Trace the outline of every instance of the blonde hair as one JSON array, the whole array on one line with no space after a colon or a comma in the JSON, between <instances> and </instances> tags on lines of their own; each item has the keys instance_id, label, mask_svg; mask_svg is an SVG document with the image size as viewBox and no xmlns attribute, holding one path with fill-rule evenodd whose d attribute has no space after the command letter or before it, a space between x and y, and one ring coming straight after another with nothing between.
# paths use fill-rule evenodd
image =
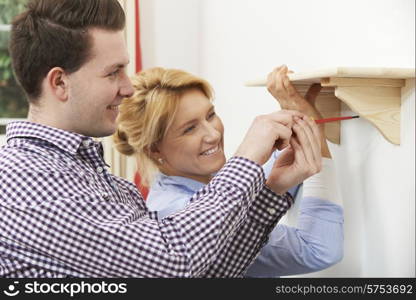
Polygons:
<instances>
[{"instance_id":1,"label":"blonde hair","mask_svg":"<svg viewBox=\"0 0 416 300\"><path fill-rule=\"evenodd\" d=\"M135 91L132 97L124 99L119 109L118 126L113 138L117 150L123 154L136 157L138 170L142 178L142 184L145 186L150 186L158 169L158 165L150 155L150 151L157 142L161 141L173 121L178 106L179 100L184 93L192 89L199 89L208 99L212 100L213 96L213 92L212 88L208 82L191 74L181 70L173 69L166 69L157 67L145 70L132 77L132 81Z\"/></svg>"}]
</instances>

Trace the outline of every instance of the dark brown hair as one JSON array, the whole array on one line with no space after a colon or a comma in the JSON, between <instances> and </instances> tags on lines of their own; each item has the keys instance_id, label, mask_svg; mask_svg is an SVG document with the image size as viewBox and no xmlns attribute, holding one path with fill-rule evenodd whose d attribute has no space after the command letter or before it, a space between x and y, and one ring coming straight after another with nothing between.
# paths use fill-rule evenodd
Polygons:
<instances>
[{"instance_id":1,"label":"dark brown hair","mask_svg":"<svg viewBox=\"0 0 416 300\"><path fill-rule=\"evenodd\" d=\"M12 25L11 38L9 47L12 59L13 69L17 80L25 92L30 102L34 103L41 95L41 84L43 79L52 68L61 67L69 74L75 72L90 58L92 45L91 38L88 32L89 28L98 28L113 31L123 30L125 23L125 17L124 12L117 0L33 0L28 3L24 12L14 18Z\"/></svg>"}]
</instances>

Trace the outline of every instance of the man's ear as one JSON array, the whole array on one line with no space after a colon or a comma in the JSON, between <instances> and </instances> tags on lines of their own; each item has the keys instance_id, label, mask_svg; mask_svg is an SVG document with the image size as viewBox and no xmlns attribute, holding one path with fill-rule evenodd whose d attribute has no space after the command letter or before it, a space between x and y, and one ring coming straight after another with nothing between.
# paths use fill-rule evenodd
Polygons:
<instances>
[{"instance_id":1,"label":"man's ear","mask_svg":"<svg viewBox=\"0 0 416 300\"><path fill-rule=\"evenodd\" d=\"M68 99L69 81L67 75L63 69L59 67L53 67L48 73L46 79L47 80L47 84L52 94L56 96L57 99L64 102Z\"/></svg>"}]
</instances>

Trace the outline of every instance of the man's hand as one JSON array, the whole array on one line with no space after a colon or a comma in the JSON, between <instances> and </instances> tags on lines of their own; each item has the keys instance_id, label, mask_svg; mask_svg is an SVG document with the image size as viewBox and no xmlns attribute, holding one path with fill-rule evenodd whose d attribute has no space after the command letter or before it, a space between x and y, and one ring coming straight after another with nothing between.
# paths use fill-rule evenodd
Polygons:
<instances>
[{"instance_id":1,"label":"man's hand","mask_svg":"<svg viewBox=\"0 0 416 300\"><path fill-rule=\"evenodd\" d=\"M296 111L283 110L256 117L248 131L243 141L234 156L239 156L247 158L261 165L266 162L276 148L281 149L286 148L290 142L292 134L292 129L294 122L294 117L302 118L305 115Z\"/></svg>"},{"instance_id":2,"label":"man's hand","mask_svg":"<svg viewBox=\"0 0 416 300\"><path fill-rule=\"evenodd\" d=\"M306 116L302 118L294 117L293 133L294 133L290 141L290 146L286 148L275 162L271 172L267 180L266 185L276 193L281 194L285 193L288 189L300 183L307 178L321 171L321 138L319 128L312 119Z\"/></svg>"}]
</instances>

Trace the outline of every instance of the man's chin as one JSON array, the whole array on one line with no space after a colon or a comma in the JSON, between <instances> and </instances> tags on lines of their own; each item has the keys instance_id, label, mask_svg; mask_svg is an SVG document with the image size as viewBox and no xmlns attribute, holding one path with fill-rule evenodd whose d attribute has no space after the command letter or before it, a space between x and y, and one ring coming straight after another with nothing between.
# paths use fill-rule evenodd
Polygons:
<instances>
[{"instance_id":1,"label":"man's chin","mask_svg":"<svg viewBox=\"0 0 416 300\"><path fill-rule=\"evenodd\" d=\"M116 130L116 127L114 126L115 127L101 128L94 130L90 130L87 135L88 136L97 138L101 138L110 136L114 134Z\"/></svg>"}]
</instances>

